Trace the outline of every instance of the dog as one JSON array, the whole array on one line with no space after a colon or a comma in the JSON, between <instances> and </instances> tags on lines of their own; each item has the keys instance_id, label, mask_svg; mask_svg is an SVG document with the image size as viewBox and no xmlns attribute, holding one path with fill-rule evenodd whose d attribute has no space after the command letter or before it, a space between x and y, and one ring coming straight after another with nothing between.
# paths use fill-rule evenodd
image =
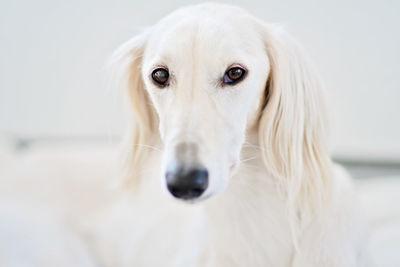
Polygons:
<instances>
[{"instance_id":1,"label":"dog","mask_svg":"<svg viewBox=\"0 0 400 267\"><path fill-rule=\"evenodd\" d=\"M77 157L64 152L59 155L52 150L34 154L35 158L13 164L21 179L17 179L3 171L0 199L0 229L3 234L0 239L0 264L7 266L98 266L242 267L246 266L335 267L367 266L369 262L367 224L352 188L350 177L340 166L334 165L329 156L328 141L328 109L320 79L300 46L279 26L265 23L238 7L222 4L207 3L182 8L172 13L121 46L112 57L111 65L115 68L115 79L124 90L129 103L129 126L122 146L124 154L122 178L111 193L105 186L111 175L104 167L106 160L84 153ZM10 198L17 199L20 205L11 206ZM37 166L53 167L47 173ZM37 206L29 199L34 196L39 200ZM65 166L74 158L77 165ZM26 186L34 181L34 186Z\"/></svg>"},{"instance_id":2,"label":"dog","mask_svg":"<svg viewBox=\"0 0 400 267\"><path fill-rule=\"evenodd\" d=\"M113 55L112 65L117 66L118 79L125 89L132 113L129 130L124 144L126 169L123 187L115 202L92 229L96 237L92 245L97 256L105 266L307 266L366 266L368 257L367 248L368 230L347 173L330 159L328 145L329 118L324 92L318 75L300 46L282 28L264 22L238 7L222 4L207 3L179 9L124 44Z\"/></svg>"}]
</instances>

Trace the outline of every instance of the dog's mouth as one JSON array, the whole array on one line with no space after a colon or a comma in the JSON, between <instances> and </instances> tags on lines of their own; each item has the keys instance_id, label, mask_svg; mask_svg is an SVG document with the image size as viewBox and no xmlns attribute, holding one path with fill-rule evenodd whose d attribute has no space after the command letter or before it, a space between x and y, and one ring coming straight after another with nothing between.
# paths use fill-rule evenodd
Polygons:
<instances>
[{"instance_id":1,"label":"dog's mouth","mask_svg":"<svg viewBox=\"0 0 400 267\"><path fill-rule=\"evenodd\" d=\"M182 202L191 205L193 205L201 203L205 201L213 196L214 195L210 192L211 193L206 193L196 198L190 199L178 199Z\"/></svg>"}]
</instances>

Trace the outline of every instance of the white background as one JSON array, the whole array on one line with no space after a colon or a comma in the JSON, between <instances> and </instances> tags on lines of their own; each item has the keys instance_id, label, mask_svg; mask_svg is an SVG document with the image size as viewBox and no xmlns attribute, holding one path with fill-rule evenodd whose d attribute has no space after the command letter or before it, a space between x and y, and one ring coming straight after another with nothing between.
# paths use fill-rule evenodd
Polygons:
<instances>
[{"instance_id":1,"label":"white background","mask_svg":"<svg viewBox=\"0 0 400 267\"><path fill-rule=\"evenodd\" d=\"M103 68L108 57L118 45L140 31L141 28L151 24L178 7L199 1L139 1L71 0L67 1L41 0L19 0L7 1L1 0L0 5L0 133L8 133L23 137L74 136L119 136L122 126L120 103L112 92L106 90ZM353 159L386 160L400 161L400 1L393 0L369 1L322 1L314 0L292 1L275 0L263 1L248 0L244 1L228 1L246 8L266 21L282 23L306 48L320 70L329 91L336 119L332 138L334 155Z\"/></svg>"}]
</instances>

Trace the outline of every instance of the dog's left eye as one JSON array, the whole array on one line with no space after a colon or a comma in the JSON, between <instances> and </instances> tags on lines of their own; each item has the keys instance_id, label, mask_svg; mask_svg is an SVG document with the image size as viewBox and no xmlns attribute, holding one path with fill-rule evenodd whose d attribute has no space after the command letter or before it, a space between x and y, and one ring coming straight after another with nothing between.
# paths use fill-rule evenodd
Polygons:
<instances>
[{"instance_id":1,"label":"dog's left eye","mask_svg":"<svg viewBox=\"0 0 400 267\"><path fill-rule=\"evenodd\" d=\"M240 67L232 67L225 72L223 79L223 83L229 85L233 85L243 80L246 74L246 70Z\"/></svg>"},{"instance_id":2,"label":"dog's left eye","mask_svg":"<svg viewBox=\"0 0 400 267\"><path fill-rule=\"evenodd\" d=\"M168 85L169 79L169 73L167 69L163 68L158 68L153 71L151 76L155 84L160 87L164 87Z\"/></svg>"}]
</instances>

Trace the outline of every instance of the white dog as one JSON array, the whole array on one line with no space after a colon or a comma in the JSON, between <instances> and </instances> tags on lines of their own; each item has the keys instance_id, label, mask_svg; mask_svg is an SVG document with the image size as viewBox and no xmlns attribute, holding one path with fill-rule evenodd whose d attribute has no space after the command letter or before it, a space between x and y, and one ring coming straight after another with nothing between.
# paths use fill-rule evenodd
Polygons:
<instances>
[{"instance_id":1,"label":"white dog","mask_svg":"<svg viewBox=\"0 0 400 267\"><path fill-rule=\"evenodd\" d=\"M277 267L343 267L365 266L367 258L367 229L353 192L349 177L344 171L334 166L328 154L327 141L327 111L320 82L317 75L294 40L277 27L262 22L240 8L217 4L202 4L180 9L122 46L115 54L114 63L121 67L120 79L127 88L133 112L131 132L127 135L126 179L107 208L87 222L89 234L84 235L92 253L75 265L95 266L90 257L102 266L236 267L272 266ZM38 222L43 228L37 238L42 239L46 237L45 224ZM69 212L77 210L82 197ZM83 210L78 217L85 217ZM46 266L39 264L23 266Z\"/></svg>"},{"instance_id":2,"label":"white dog","mask_svg":"<svg viewBox=\"0 0 400 267\"><path fill-rule=\"evenodd\" d=\"M327 113L320 82L316 73L294 40L278 28L260 21L240 8L217 4L202 4L179 9L121 47L115 54L115 63L121 64L134 113L132 132L128 135L126 163L128 170L124 193L120 192L118 204L112 206L95 231L94 247L105 266L333 266L364 266L366 259L366 227L356 202L350 181L346 173L334 166L328 154L327 141Z\"/></svg>"}]
</instances>

